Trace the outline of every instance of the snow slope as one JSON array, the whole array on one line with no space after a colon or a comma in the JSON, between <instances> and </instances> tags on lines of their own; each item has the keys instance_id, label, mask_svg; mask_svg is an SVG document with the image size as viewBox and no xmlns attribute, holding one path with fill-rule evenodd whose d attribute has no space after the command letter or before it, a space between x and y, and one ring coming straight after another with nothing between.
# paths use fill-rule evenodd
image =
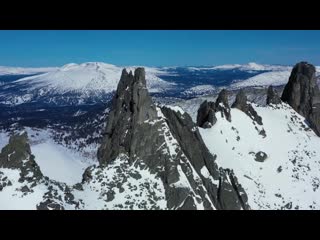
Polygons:
<instances>
[{"instance_id":1,"label":"snow slope","mask_svg":"<svg viewBox=\"0 0 320 240\"><path fill-rule=\"evenodd\" d=\"M218 121L211 129L200 129L200 132L206 144L211 152L217 155L217 162L221 167L233 169L240 183L241 183L248 195L250 205L252 209L320 209L320 192L319 188L320 182L320 151L319 147L320 143L320 138L316 136L314 132L308 128L303 117L296 113L290 106L284 104L279 108L254 106L255 109L262 118L263 126L258 127L265 129L267 137L259 135L252 120L244 113L237 109L231 109L232 122L226 121L220 114L216 114ZM264 152L269 156L264 162L255 161L255 154L260 151Z\"/></svg>"}]
</instances>

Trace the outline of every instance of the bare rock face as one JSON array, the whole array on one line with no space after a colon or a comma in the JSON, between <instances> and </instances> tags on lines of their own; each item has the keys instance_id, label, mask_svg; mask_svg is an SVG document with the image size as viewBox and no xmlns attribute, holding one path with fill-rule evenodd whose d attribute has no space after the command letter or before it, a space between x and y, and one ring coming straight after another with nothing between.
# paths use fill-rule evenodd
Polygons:
<instances>
[{"instance_id":1,"label":"bare rock face","mask_svg":"<svg viewBox=\"0 0 320 240\"><path fill-rule=\"evenodd\" d=\"M219 111L221 112L222 117L225 117L230 123L231 121L231 116L230 107L228 101L228 94L227 90L223 89L219 94L215 104L216 112Z\"/></svg>"},{"instance_id":2,"label":"bare rock face","mask_svg":"<svg viewBox=\"0 0 320 240\"><path fill-rule=\"evenodd\" d=\"M213 102L204 101L200 106L199 110L198 108L197 121L197 126L204 128L210 128L216 123L217 119L215 115L215 103Z\"/></svg>"},{"instance_id":3,"label":"bare rock face","mask_svg":"<svg viewBox=\"0 0 320 240\"><path fill-rule=\"evenodd\" d=\"M274 105L280 104L281 102L281 100L277 93L277 92L271 85L268 87L267 94L267 99L266 101L267 105L273 104Z\"/></svg>"},{"instance_id":4,"label":"bare rock face","mask_svg":"<svg viewBox=\"0 0 320 240\"><path fill-rule=\"evenodd\" d=\"M316 71L314 66L306 62L301 62L296 64L293 69L289 78L289 80L283 91L281 99L289 104L293 109L306 118L310 125L317 135L320 136L320 92L316 82Z\"/></svg>"},{"instance_id":5,"label":"bare rock face","mask_svg":"<svg viewBox=\"0 0 320 240\"><path fill-rule=\"evenodd\" d=\"M261 116L259 116L252 106L252 105L247 102L247 97L242 89L241 89L236 96L235 102L233 103L231 107L234 108L236 108L242 111L248 115L252 120L256 122L260 125L263 125Z\"/></svg>"},{"instance_id":6,"label":"bare rock face","mask_svg":"<svg viewBox=\"0 0 320 240\"><path fill-rule=\"evenodd\" d=\"M223 181L228 187L233 198L228 196L217 197L221 187L220 180L226 178L226 173L220 172L215 162L216 156L210 153L203 141L196 125L188 114L165 107L161 108L155 106L150 97L146 88L144 68L137 68L134 75L123 71L113 102L107 125L104 139L98 151L98 159L101 167L105 166L115 160L121 154L128 156L130 164L143 168L147 168L150 172L160 178L163 183L167 205L168 209L196 209L200 207L206 209L248 209L246 205L242 205L240 198L245 200L245 193L237 194L241 184L236 183L237 189L231 182ZM90 169L85 173L86 181L90 181ZM231 199L228 204L221 204L227 199Z\"/></svg>"},{"instance_id":7,"label":"bare rock face","mask_svg":"<svg viewBox=\"0 0 320 240\"><path fill-rule=\"evenodd\" d=\"M247 196L244 190L240 184L239 184L237 179L233 171L229 169L222 169L221 167L220 172L221 177L220 182L220 187L218 193L218 197L220 205L222 209L238 209L240 205L242 209L250 210L250 207L247 202L248 200Z\"/></svg>"}]
</instances>

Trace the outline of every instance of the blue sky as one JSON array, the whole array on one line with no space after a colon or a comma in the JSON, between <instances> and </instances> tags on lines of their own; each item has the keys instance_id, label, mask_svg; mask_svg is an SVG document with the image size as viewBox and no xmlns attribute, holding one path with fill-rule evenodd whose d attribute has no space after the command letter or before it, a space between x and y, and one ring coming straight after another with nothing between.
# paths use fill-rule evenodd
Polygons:
<instances>
[{"instance_id":1,"label":"blue sky","mask_svg":"<svg viewBox=\"0 0 320 240\"><path fill-rule=\"evenodd\" d=\"M274 31L232 30L224 31L210 30L206 31L192 30L187 31L175 30L166 31L150 30L139 31L135 30L126 31L122 30L116 31L105 30L97 31L88 30L84 31L64 30L65 31L42 30L34 31L28 30L20 31L16 30L8 31L0 30L0 65L7 66L39 67L44 66L61 66L70 62L79 63L91 61L101 61L118 65L174 66L199 65L214 65L255 62L266 64L287 64L291 65L303 60L308 61L316 65L320 65L320 31Z\"/></svg>"}]
</instances>

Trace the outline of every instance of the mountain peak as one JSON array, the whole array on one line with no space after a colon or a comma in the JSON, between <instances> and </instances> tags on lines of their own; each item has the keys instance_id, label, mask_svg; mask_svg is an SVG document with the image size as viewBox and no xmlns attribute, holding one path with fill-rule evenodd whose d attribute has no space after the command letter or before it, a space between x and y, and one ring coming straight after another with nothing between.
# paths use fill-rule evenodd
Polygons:
<instances>
[{"instance_id":1,"label":"mountain peak","mask_svg":"<svg viewBox=\"0 0 320 240\"><path fill-rule=\"evenodd\" d=\"M107 167L121 159L124 164L134 165L144 169L148 169L150 173L161 179L165 192L165 194L168 209L246 209L250 207L243 203L246 195L240 184L233 185L228 179L234 179L227 172L219 169L215 162L216 156L212 155L205 145L196 126L189 115L164 107L160 109L153 103L146 87L145 68L136 68L133 75L123 70L108 118L104 137L98 151L98 159L101 167ZM92 175L88 171L86 175Z\"/></svg>"}]
</instances>

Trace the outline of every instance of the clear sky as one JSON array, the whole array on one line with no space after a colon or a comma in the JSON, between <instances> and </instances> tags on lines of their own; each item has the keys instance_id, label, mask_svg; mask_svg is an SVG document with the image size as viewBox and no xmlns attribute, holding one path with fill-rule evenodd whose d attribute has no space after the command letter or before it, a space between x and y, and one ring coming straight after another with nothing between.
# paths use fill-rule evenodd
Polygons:
<instances>
[{"instance_id":1,"label":"clear sky","mask_svg":"<svg viewBox=\"0 0 320 240\"><path fill-rule=\"evenodd\" d=\"M50 66L61 66L68 63L94 62L99 61L120 65L170 66L203 65L214 65L255 62L265 64L287 64L291 65L303 60L308 61L316 65L320 65L320 31L284 31L280 30L274 31L233 30L223 31L212 30L208 31L191 30L187 31L175 30L166 31L152 30L109 31L111 30L97 31L90 30L82 31L66 30L60 31L44 30L5 31L0 29L0 65L5 66L39 67Z\"/></svg>"}]
</instances>

